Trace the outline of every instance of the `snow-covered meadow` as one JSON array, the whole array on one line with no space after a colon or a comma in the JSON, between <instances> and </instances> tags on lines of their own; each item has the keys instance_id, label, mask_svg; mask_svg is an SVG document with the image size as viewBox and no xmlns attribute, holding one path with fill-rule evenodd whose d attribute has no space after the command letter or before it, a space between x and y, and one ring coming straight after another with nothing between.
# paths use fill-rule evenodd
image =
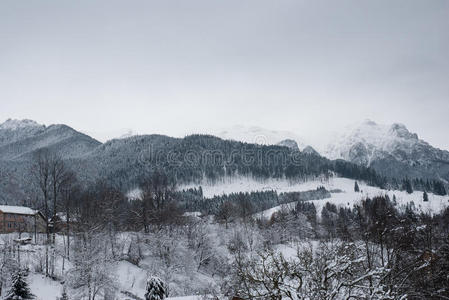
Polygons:
<instances>
[{"instance_id":1,"label":"snow-covered meadow","mask_svg":"<svg viewBox=\"0 0 449 300\"><path fill-rule=\"evenodd\" d=\"M397 207L402 208L413 203L416 212L422 212L432 214L438 213L449 206L449 196L439 196L428 192L429 202L423 202L423 192L419 191L415 191L409 195L406 191L390 190L386 190L376 187L370 186L363 182L358 182L360 188L360 192L355 192L354 187L355 181L351 179L339 177L333 177L307 181L303 182L294 182L282 179L273 179L260 181L247 177L238 177L236 178L228 178L214 184L206 182L199 185L192 184L179 187L179 189L186 189L201 186L203 191L203 195L208 198L219 195L242 192L269 191L273 190L279 193L314 190L321 186L325 187L329 191L331 191L331 198L319 200L312 200L317 209L318 216L323 206L328 202L340 206L352 207L363 199L383 195L388 195L391 199L395 198ZM292 208L292 205L285 204L280 206L274 207L256 214L255 216L269 218L275 212L283 207Z\"/></svg>"}]
</instances>

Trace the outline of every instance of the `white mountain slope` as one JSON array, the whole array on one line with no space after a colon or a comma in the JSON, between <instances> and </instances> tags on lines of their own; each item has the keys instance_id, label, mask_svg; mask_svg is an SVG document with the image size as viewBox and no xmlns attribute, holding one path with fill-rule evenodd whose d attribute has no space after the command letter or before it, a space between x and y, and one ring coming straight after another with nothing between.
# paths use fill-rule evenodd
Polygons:
<instances>
[{"instance_id":1,"label":"white mountain slope","mask_svg":"<svg viewBox=\"0 0 449 300\"><path fill-rule=\"evenodd\" d=\"M297 143L300 150L304 149L307 145L304 138L292 132L288 131L281 131L271 130L256 126L249 126L237 125L235 126L212 133L212 134L224 139L229 139L248 143L252 143L264 145L275 145L287 139L295 141Z\"/></svg>"},{"instance_id":2,"label":"white mountain slope","mask_svg":"<svg viewBox=\"0 0 449 300\"><path fill-rule=\"evenodd\" d=\"M332 192L330 198L319 200L308 200L315 205L317 212L317 217L321 216L321 210L327 202L334 204L338 207L352 208L366 198L372 198L377 196L388 195L391 199L395 199L395 206L398 210L403 211L407 205L411 206L416 213L436 214L441 212L447 207L449 207L449 199L445 196L439 196L428 192L429 202L423 202L423 192L417 191L410 194L404 191L390 190L386 190L370 186L363 182L358 182L360 188L360 192L354 192L354 180L350 179L336 177L338 178L332 178L327 181L321 181L317 180L295 185L286 186L281 184L271 185L273 187L278 187L278 192L293 191L304 191L316 188L323 185L327 190L334 191L340 190L337 192ZM269 219L273 213L284 208L289 209L293 209L296 203L289 203L274 207L259 213L255 214L256 217ZM203 192L209 193L208 188L203 188ZM253 185L253 188L258 188L257 185Z\"/></svg>"},{"instance_id":3,"label":"white mountain slope","mask_svg":"<svg viewBox=\"0 0 449 300\"><path fill-rule=\"evenodd\" d=\"M335 159L340 158L365 166L369 166L386 175L390 174L394 176L425 177L449 180L449 152L433 147L423 140L419 139L417 133L411 133L404 125L396 123L391 125L386 125L378 124L370 120L367 120L358 124L348 127L348 130L339 135L327 148L323 154L330 159Z\"/></svg>"},{"instance_id":4,"label":"white mountain slope","mask_svg":"<svg viewBox=\"0 0 449 300\"><path fill-rule=\"evenodd\" d=\"M396 147L408 146L409 147L420 141L417 135L410 133L404 125L400 124L394 124L390 126L376 123L370 119L347 127L347 131L341 133L328 147L325 151L325 155L332 159L344 159L352 161L356 159L360 159L360 163L369 167L371 161L376 158L376 155L380 155L380 152L384 152L393 153ZM361 150L359 152L355 151L357 147Z\"/></svg>"}]
</instances>

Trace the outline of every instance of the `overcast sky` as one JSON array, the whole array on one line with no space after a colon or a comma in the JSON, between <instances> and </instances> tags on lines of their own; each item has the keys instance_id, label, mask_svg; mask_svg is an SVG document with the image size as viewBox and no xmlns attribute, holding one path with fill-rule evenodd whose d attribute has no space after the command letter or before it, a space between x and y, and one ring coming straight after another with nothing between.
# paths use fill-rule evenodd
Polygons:
<instances>
[{"instance_id":1,"label":"overcast sky","mask_svg":"<svg viewBox=\"0 0 449 300\"><path fill-rule=\"evenodd\" d=\"M0 123L9 118L29 118L45 124L64 123L85 132L111 136L128 128L140 133L160 133L174 135L196 132L205 132L238 124L292 131L304 136L312 136L368 118L381 123L401 122L432 144L449 150L449 0L396 1L392 0L353 1L243 0L79 1L34 1L0 0Z\"/></svg>"}]
</instances>

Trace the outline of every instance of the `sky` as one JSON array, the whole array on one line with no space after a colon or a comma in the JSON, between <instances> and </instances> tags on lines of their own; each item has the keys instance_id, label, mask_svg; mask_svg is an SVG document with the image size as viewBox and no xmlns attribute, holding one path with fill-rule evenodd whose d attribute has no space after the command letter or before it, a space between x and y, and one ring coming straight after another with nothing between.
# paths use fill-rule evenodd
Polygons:
<instances>
[{"instance_id":1,"label":"sky","mask_svg":"<svg viewBox=\"0 0 449 300\"><path fill-rule=\"evenodd\" d=\"M131 130L138 133L157 133L179 136L190 133L209 132L239 124L293 132L306 137L324 136L359 120L372 119L379 123L402 123L425 140L440 148L449 149L449 1L445 0L326 0L228 0L94 1L90 0L70 1L66 0L34 1L0 0L0 122L10 118L28 118L44 124L63 123L103 140Z\"/></svg>"}]
</instances>

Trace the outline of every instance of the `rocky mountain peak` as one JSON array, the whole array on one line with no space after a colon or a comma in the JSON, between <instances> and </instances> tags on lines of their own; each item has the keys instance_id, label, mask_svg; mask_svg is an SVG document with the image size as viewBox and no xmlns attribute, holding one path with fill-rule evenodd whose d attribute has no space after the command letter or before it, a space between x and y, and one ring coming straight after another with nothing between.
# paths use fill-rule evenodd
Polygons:
<instances>
[{"instance_id":1,"label":"rocky mountain peak","mask_svg":"<svg viewBox=\"0 0 449 300\"><path fill-rule=\"evenodd\" d=\"M341 158L368 167L372 167L385 176L407 177L416 178L420 177L449 179L449 152L433 147L423 140L419 139L417 134L409 131L405 125L399 123L395 123L391 125L378 124L370 120L366 120L350 127L333 141L329 146L325 154L328 158L334 159Z\"/></svg>"},{"instance_id":2,"label":"rocky mountain peak","mask_svg":"<svg viewBox=\"0 0 449 300\"><path fill-rule=\"evenodd\" d=\"M309 145L305 147L302 152L307 154L320 156L320 154L311 146Z\"/></svg>"},{"instance_id":3,"label":"rocky mountain peak","mask_svg":"<svg viewBox=\"0 0 449 300\"><path fill-rule=\"evenodd\" d=\"M411 139L419 140L418 139L418 135L415 133L411 133L407 128L405 125L399 123L395 123L391 125L390 128L389 132L393 135L394 135L400 138Z\"/></svg>"},{"instance_id":4,"label":"rocky mountain peak","mask_svg":"<svg viewBox=\"0 0 449 300\"><path fill-rule=\"evenodd\" d=\"M288 147L289 148L293 150L299 150L299 149L298 145L296 141L291 139L286 139L281 141L276 145Z\"/></svg>"},{"instance_id":5,"label":"rocky mountain peak","mask_svg":"<svg viewBox=\"0 0 449 300\"><path fill-rule=\"evenodd\" d=\"M1 124L0 125L0 129L3 130L16 130L31 127L45 127L45 126L40 124L35 121L27 119L17 120L19 119L7 119L6 121Z\"/></svg>"}]
</instances>

